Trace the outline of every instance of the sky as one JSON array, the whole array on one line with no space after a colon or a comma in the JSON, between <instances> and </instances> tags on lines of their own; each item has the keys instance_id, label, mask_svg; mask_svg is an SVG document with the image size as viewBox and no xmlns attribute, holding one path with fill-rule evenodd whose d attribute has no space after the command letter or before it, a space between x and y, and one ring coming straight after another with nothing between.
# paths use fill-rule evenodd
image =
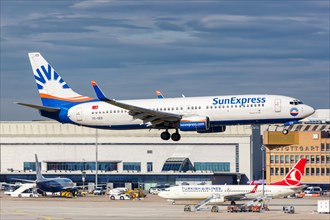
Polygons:
<instances>
[{"instance_id":1,"label":"sky","mask_svg":"<svg viewBox=\"0 0 330 220\"><path fill-rule=\"evenodd\" d=\"M177 1L131 1L103 0L81 1L1 0L1 33L1 82L0 92L1 98L0 121L11 121L44 120L36 110L14 104L15 101L40 105L41 103L27 54L29 52L40 52L56 70L72 89L83 95L96 97L90 81L94 79L108 96L117 100L155 98L155 90L161 90L165 97L194 96L211 96L249 94L272 94L285 95L297 98L317 109L330 108L329 43L329 14L330 8L328 0L279 0Z\"/></svg>"}]
</instances>

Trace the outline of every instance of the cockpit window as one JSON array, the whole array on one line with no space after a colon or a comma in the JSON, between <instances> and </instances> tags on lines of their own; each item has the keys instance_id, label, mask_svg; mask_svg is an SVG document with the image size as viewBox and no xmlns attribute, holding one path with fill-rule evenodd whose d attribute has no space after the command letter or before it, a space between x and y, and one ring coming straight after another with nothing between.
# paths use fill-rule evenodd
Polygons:
<instances>
[{"instance_id":1,"label":"cockpit window","mask_svg":"<svg viewBox=\"0 0 330 220\"><path fill-rule=\"evenodd\" d=\"M294 101L290 101L290 105L298 105L303 104L303 102L299 100L292 100Z\"/></svg>"}]
</instances>

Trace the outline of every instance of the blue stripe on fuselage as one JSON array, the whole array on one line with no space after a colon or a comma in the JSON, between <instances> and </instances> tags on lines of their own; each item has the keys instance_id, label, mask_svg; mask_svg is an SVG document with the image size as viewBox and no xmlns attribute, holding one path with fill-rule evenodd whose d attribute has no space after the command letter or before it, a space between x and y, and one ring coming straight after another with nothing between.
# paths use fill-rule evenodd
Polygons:
<instances>
[{"instance_id":1,"label":"blue stripe on fuselage","mask_svg":"<svg viewBox=\"0 0 330 220\"><path fill-rule=\"evenodd\" d=\"M217 121L212 121L210 122L211 126L224 125L237 125L256 124L271 124L282 123L301 120L301 118L283 118L281 119L270 119L250 120L237 120ZM103 129L116 130L120 130L139 129L150 129L151 127L145 124L139 125L141 124L131 124L127 125L123 125L95 126L86 126L89 127Z\"/></svg>"}]
</instances>

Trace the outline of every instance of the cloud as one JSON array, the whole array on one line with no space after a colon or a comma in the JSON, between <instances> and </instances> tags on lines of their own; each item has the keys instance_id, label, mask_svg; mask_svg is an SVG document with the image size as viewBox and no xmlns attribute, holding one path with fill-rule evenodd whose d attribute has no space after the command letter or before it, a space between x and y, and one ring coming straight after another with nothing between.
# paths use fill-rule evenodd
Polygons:
<instances>
[{"instance_id":1,"label":"cloud","mask_svg":"<svg viewBox=\"0 0 330 220\"><path fill-rule=\"evenodd\" d=\"M27 55L31 51L40 51L44 56L73 88L84 95L95 96L90 84L91 79L98 81L110 95L118 99L145 98L153 98L155 89L161 89L167 97L180 96L183 92L186 96L255 93L270 93L287 95L299 98L312 106L325 108L329 106L329 94L329 4L321 1L283 2L272 1L264 5L257 1L236 1L192 1L188 4L184 1L16 1L3 1L1 6L1 119L34 119L33 114L17 114L17 106L9 104L18 101L40 103Z\"/></svg>"}]
</instances>

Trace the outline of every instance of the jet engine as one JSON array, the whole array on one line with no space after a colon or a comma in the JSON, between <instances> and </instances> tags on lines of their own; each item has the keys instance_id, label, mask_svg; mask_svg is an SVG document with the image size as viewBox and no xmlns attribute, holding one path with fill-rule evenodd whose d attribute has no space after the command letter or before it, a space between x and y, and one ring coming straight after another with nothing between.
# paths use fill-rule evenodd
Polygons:
<instances>
[{"instance_id":1,"label":"jet engine","mask_svg":"<svg viewBox=\"0 0 330 220\"><path fill-rule=\"evenodd\" d=\"M226 126L224 125L220 126L211 126L208 130L202 131L196 131L199 133L218 133L225 132L226 130Z\"/></svg>"},{"instance_id":2,"label":"jet engine","mask_svg":"<svg viewBox=\"0 0 330 220\"><path fill-rule=\"evenodd\" d=\"M179 124L179 127L181 131L207 131L210 127L210 121L208 117L204 116L183 116Z\"/></svg>"}]
</instances>

